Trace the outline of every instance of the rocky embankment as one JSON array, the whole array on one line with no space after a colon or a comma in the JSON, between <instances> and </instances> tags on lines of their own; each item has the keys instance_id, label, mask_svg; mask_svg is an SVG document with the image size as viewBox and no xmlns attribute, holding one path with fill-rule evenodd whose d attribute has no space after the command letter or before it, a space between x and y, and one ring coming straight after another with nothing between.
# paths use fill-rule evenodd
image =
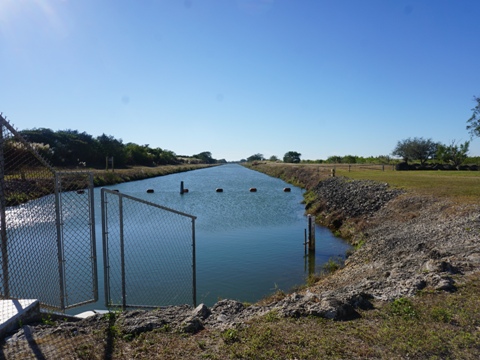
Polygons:
<instances>
[{"instance_id":1,"label":"rocky embankment","mask_svg":"<svg viewBox=\"0 0 480 360\"><path fill-rule=\"evenodd\" d=\"M320 183L314 190L320 199L318 206L327 223L331 220L337 223L341 232L350 233L351 241L359 247L346 261L346 266L340 271L316 286L311 291L324 294L329 293L348 302L357 295L385 300L414 295L419 290L427 287L439 291L455 291L455 279L461 282L461 275L480 270L480 207L476 205L459 205L448 201L389 190L387 184L380 184L367 181L350 181L340 178L333 178Z\"/></svg>"},{"instance_id":2,"label":"rocky embankment","mask_svg":"<svg viewBox=\"0 0 480 360\"><path fill-rule=\"evenodd\" d=\"M420 289L428 288L434 291L455 291L456 282L462 281L462 275L480 271L480 207L476 205L461 205L438 199L413 195L399 190L390 189L388 185L369 181L349 180L342 178L327 178L311 189L313 195L306 205L323 223L332 227L351 240L357 249L347 259L343 268L319 281L315 285L265 305L255 305L247 306L234 300L222 300L210 308L200 304L196 309L186 306L169 307L152 311L131 311L110 316L98 315L76 322L67 322L53 328L43 325L24 327L8 341L24 340L27 333L41 336L54 332L71 334L86 333L110 326L112 321L124 335L134 335L155 329L166 327L188 333L194 333L205 328L221 329L244 325L247 320L275 311L276 316L316 316L340 320L357 317L357 308L367 309L371 307L371 299L388 300L413 295Z\"/></svg>"}]
</instances>

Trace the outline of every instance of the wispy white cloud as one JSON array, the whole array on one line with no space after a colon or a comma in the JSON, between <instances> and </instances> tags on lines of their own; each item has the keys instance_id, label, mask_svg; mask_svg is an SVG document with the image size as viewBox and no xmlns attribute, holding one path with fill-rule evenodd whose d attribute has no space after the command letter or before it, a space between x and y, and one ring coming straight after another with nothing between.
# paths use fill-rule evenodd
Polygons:
<instances>
[{"instance_id":1,"label":"wispy white cloud","mask_svg":"<svg viewBox=\"0 0 480 360\"><path fill-rule=\"evenodd\" d=\"M65 6L66 0L0 0L0 34L11 41L20 27L30 27L35 26L36 34L40 30L48 31L56 36L65 37L68 33L68 28L65 21L59 16L58 6Z\"/></svg>"}]
</instances>

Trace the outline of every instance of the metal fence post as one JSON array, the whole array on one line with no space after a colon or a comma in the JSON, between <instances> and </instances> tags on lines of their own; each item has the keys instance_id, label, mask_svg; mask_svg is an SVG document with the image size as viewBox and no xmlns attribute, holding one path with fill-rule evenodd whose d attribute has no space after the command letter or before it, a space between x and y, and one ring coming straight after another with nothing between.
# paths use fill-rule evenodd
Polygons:
<instances>
[{"instance_id":1,"label":"metal fence post","mask_svg":"<svg viewBox=\"0 0 480 360\"><path fill-rule=\"evenodd\" d=\"M193 283L193 304L195 308L197 306L196 291L196 252L195 231L195 218L192 218L192 267L193 275L192 273Z\"/></svg>"},{"instance_id":2,"label":"metal fence post","mask_svg":"<svg viewBox=\"0 0 480 360\"><path fill-rule=\"evenodd\" d=\"M126 287L125 280L126 282L125 275L125 261L124 238L124 229L123 198L121 194L119 197L119 214L120 220L119 218L120 244L121 269L121 270L122 304L123 309L126 309Z\"/></svg>"},{"instance_id":3,"label":"metal fence post","mask_svg":"<svg viewBox=\"0 0 480 360\"><path fill-rule=\"evenodd\" d=\"M9 286L8 259L7 246L7 237L6 220L5 175L4 141L3 130L4 129L3 122L3 117L0 117L0 215L1 237L2 266L2 274L3 296L8 299L10 295Z\"/></svg>"},{"instance_id":4,"label":"metal fence post","mask_svg":"<svg viewBox=\"0 0 480 360\"><path fill-rule=\"evenodd\" d=\"M109 278L110 280L109 271L110 269L108 253L108 241L107 218L107 207L106 194L105 189L101 188L101 209L102 231L103 252L104 274L104 286L105 304L107 307L110 306L111 301L110 296L110 289Z\"/></svg>"},{"instance_id":5,"label":"metal fence post","mask_svg":"<svg viewBox=\"0 0 480 360\"><path fill-rule=\"evenodd\" d=\"M59 272L60 301L60 308L62 311L65 310L65 262L63 244L63 240L62 223L60 195L61 189L61 181L58 174L55 173L54 183L55 191L55 203L56 221L57 243L58 266Z\"/></svg>"},{"instance_id":6,"label":"metal fence post","mask_svg":"<svg viewBox=\"0 0 480 360\"><path fill-rule=\"evenodd\" d=\"M95 206L94 199L94 189L93 174L89 172L89 182L88 186L89 196L90 223L90 232L91 254L92 273L93 279L93 288L94 302L98 301L98 282L97 261L96 246L95 223L95 214L94 210Z\"/></svg>"}]
</instances>

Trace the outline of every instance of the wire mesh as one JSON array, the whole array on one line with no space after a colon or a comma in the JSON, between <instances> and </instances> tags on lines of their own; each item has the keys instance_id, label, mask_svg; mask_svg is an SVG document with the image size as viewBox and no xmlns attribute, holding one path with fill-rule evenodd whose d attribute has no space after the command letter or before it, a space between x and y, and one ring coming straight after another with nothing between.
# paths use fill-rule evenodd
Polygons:
<instances>
[{"instance_id":1,"label":"wire mesh","mask_svg":"<svg viewBox=\"0 0 480 360\"><path fill-rule=\"evenodd\" d=\"M111 190L102 189L102 208L105 286L107 307L155 307L167 305L196 304L195 293L195 217Z\"/></svg>"},{"instance_id":2,"label":"wire mesh","mask_svg":"<svg viewBox=\"0 0 480 360\"><path fill-rule=\"evenodd\" d=\"M60 206L62 249L62 260L64 267L65 308L69 308L98 300L97 285L96 252L95 241L95 226L93 200L93 174L80 172L76 173L68 173L57 173L58 184L62 186L60 193Z\"/></svg>"},{"instance_id":3,"label":"wire mesh","mask_svg":"<svg viewBox=\"0 0 480 360\"><path fill-rule=\"evenodd\" d=\"M30 144L0 115L0 219L1 242L0 271L0 299L38 299L42 307L62 311L68 308L97 300L97 290L94 225L93 220L93 179L91 174L84 172L57 172L39 155L38 150L43 144ZM2 306L2 319L9 317L9 306Z\"/></svg>"}]
</instances>

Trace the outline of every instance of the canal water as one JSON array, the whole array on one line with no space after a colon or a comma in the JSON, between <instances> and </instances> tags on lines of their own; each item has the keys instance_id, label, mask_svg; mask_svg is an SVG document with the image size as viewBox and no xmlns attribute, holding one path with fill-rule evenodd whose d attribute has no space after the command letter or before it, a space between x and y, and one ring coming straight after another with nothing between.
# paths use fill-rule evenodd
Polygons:
<instances>
[{"instance_id":1,"label":"canal water","mask_svg":"<svg viewBox=\"0 0 480 360\"><path fill-rule=\"evenodd\" d=\"M244 302L254 302L278 290L287 291L293 287L305 283L309 268L304 253L304 231L307 226L307 218L304 213L302 189L290 185L283 181L235 164L229 164L220 166L137 181L107 187L135 197L141 198L197 217L196 228L197 303L204 303L210 306L220 299L234 299ZM343 257L349 246L345 241L332 235L328 229L316 226L316 250L314 258L310 262L310 271L320 269L331 257ZM101 259L100 189L95 189L97 227L97 256ZM73 311L105 308L103 301L103 272L99 263L99 302ZM183 195L179 193L181 180L189 192ZM290 187L292 192L283 192L284 187ZM215 192L216 188L222 188L224 192ZM147 193L147 189L153 189L155 193ZM258 192L249 192L253 186Z\"/></svg>"},{"instance_id":2,"label":"canal water","mask_svg":"<svg viewBox=\"0 0 480 360\"><path fill-rule=\"evenodd\" d=\"M226 164L221 166L175 174L110 186L106 188L195 216L197 302L211 306L220 299L233 299L244 302L254 302L278 290L287 291L296 286L304 284L309 272L318 271L331 257L343 257L350 246L343 240L332 235L328 229L316 226L316 249L314 257L304 257L304 233L307 226L307 218L304 213L302 189L290 185L283 181L235 164ZM22 205L8 209L9 235L16 245L10 248L11 266L16 269L11 275L11 282L26 294L49 291L45 296L53 305L59 297L59 289L51 284L58 283L58 266L55 243L43 241L41 235L36 242L31 242L30 237L19 234L30 233L45 234L45 239L55 239L55 209L52 200L53 194ZM165 295L165 282L183 283L179 274L174 272L168 264L178 260L172 255L161 263L154 255L142 253L141 248L148 243L150 235L160 231L170 224L148 223L149 208L139 222L133 225L136 229L125 229L138 237L127 245L131 262L137 270L137 264L151 264L155 267L163 266L162 278L153 280L153 273L159 273L148 267L135 277L135 285L142 288L153 304ZM69 310L70 315L93 309L105 309L104 291L101 204L100 187L94 190L99 294L98 302ZM63 216L80 239L88 236L86 227L80 224L88 223L88 208ZM68 275L80 280L90 276L88 268L70 260L68 264ZM90 252L84 247L71 242L69 259L79 257L88 259ZM30 255L21 251L27 247L33 250L34 257L43 259L40 265L24 266ZM76 303L74 296L84 296L81 289L69 289L69 303ZM69 209L80 205L76 194L69 198ZM182 180L190 192L180 195L180 184ZM155 247L168 257L170 248ZM75 242L76 237L68 236L66 241ZM290 187L292 192L283 192L284 187ZM131 248L139 252L132 256ZM222 188L224 192L216 192L216 188ZM250 192L249 188L256 188L257 192ZM153 241L159 241L157 236L152 236ZM165 304L173 304L170 298Z\"/></svg>"}]
</instances>

